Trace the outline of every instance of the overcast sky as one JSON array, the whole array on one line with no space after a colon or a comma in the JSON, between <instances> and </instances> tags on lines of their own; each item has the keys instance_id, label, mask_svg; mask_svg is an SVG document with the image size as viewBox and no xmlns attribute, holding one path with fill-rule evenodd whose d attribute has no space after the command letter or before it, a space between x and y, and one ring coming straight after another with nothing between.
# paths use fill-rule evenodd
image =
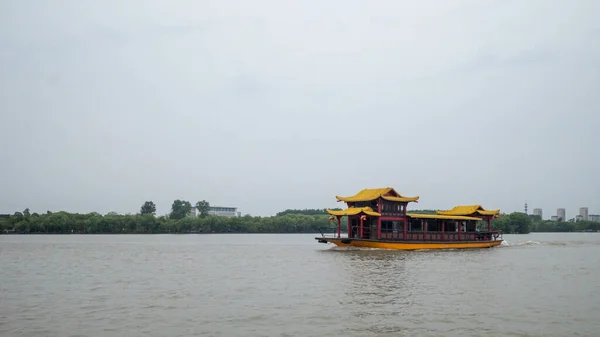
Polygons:
<instances>
[{"instance_id":1,"label":"overcast sky","mask_svg":"<svg viewBox=\"0 0 600 337\"><path fill-rule=\"evenodd\" d=\"M136 213L146 199L156 202L159 214L168 213L173 199L208 200L212 205L237 206L243 214L270 215L284 209L339 207L334 195L351 195L366 187L394 187L400 194L422 197L412 208L450 208L457 204L478 204L505 212L522 211L524 203L544 209L544 218L556 213L556 208L565 206L569 219L583 206L588 206L591 213L600 213L600 1L592 0L316 1L200 1L59 1L2 0L0 10L0 214L29 208L34 212L56 211Z\"/></svg>"}]
</instances>

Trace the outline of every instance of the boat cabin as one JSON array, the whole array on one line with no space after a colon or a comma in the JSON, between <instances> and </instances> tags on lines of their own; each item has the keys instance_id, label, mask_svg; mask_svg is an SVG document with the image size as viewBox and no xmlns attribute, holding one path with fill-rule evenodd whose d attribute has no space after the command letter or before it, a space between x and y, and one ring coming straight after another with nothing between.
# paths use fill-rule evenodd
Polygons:
<instances>
[{"instance_id":1,"label":"boat cabin","mask_svg":"<svg viewBox=\"0 0 600 337\"><path fill-rule=\"evenodd\" d=\"M401 195L392 188L388 188L364 189L353 196L347 197L336 196L337 201L347 203L347 209L341 210L327 210L333 220L337 219L337 236L341 238L341 218L345 216L348 220L347 224L348 238L391 241L483 241L494 240L497 235L491 229L491 220L498 215L499 210L485 210L480 205L464 206L457 206L449 210L438 211L434 214L407 213L407 205L412 202L418 202L419 196L409 197ZM482 221L487 221L487 230L482 232L478 225Z\"/></svg>"}]
</instances>

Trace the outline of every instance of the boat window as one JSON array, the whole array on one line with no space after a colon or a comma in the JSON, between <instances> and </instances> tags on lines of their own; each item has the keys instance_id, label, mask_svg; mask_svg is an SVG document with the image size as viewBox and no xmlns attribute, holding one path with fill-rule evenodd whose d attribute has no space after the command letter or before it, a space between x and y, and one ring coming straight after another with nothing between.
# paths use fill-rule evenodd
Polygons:
<instances>
[{"instance_id":1,"label":"boat window","mask_svg":"<svg viewBox=\"0 0 600 337\"><path fill-rule=\"evenodd\" d=\"M399 214L403 213L403 206L401 203L388 201L384 201L382 204L382 212L386 213L390 213Z\"/></svg>"},{"instance_id":2,"label":"boat window","mask_svg":"<svg viewBox=\"0 0 600 337\"><path fill-rule=\"evenodd\" d=\"M363 202L358 202L352 203L348 206L353 207L361 208L366 207L370 207L375 210L377 210L377 206L375 202L375 206L371 201L361 201Z\"/></svg>"},{"instance_id":3,"label":"boat window","mask_svg":"<svg viewBox=\"0 0 600 337\"><path fill-rule=\"evenodd\" d=\"M421 219L412 219L410 229L411 232L418 232L423 231L423 220Z\"/></svg>"},{"instance_id":4,"label":"boat window","mask_svg":"<svg viewBox=\"0 0 600 337\"><path fill-rule=\"evenodd\" d=\"M393 221L389 221L385 220L381 222L381 232L386 233L393 232L394 228L393 227Z\"/></svg>"},{"instance_id":5,"label":"boat window","mask_svg":"<svg viewBox=\"0 0 600 337\"><path fill-rule=\"evenodd\" d=\"M456 222L454 221L448 221L448 219L445 223L445 232L455 232L456 230Z\"/></svg>"},{"instance_id":6,"label":"boat window","mask_svg":"<svg viewBox=\"0 0 600 337\"><path fill-rule=\"evenodd\" d=\"M430 232L439 232L442 230L441 227L441 221L437 219L428 219L427 222L427 231Z\"/></svg>"},{"instance_id":7,"label":"boat window","mask_svg":"<svg viewBox=\"0 0 600 337\"><path fill-rule=\"evenodd\" d=\"M477 226L477 222L472 220L466 222L466 231L469 232L473 232L475 231Z\"/></svg>"}]
</instances>

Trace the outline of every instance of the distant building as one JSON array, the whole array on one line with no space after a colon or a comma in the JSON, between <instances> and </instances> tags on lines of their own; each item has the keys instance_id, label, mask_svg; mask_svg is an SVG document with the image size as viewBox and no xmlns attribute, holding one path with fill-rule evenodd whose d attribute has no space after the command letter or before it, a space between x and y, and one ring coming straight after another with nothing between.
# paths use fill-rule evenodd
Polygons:
<instances>
[{"instance_id":1,"label":"distant building","mask_svg":"<svg viewBox=\"0 0 600 337\"><path fill-rule=\"evenodd\" d=\"M557 216L551 216L551 219L550 220L555 222L558 221L559 217Z\"/></svg>"},{"instance_id":2,"label":"distant building","mask_svg":"<svg viewBox=\"0 0 600 337\"><path fill-rule=\"evenodd\" d=\"M541 208L534 208L533 211L533 215L539 216L539 217L543 219L543 212Z\"/></svg>"},{"instance_id":3,"label":"distant building","mask_svg":"<svg viewBox=\"0 0 600 337\"><path fill-rule=\"evenodd\" d=\"M558 208L557 211L557 217L563 221L567 221L566 214L566 210L563 208Z\"/></svg>"},{"instance_id":4,"label":"distant building","mask_svg":"<svg viewBox=\"0 0 600 337\"><path fill-rule=\"evenodd\" d=\"M209 209L208 214L211 215L230 217L239 217L241 216L241 212L239 212L237 207L230 207L214 206L210 206ZM195 217L201 216L200 215L200 211L194 206L191 210L188 216Z\"/></svg>"},{"instance_id":5,"label":"distant building","mask_svg":"<svg viewBox=\"0 0 600 337\"><path fill-rule=\"evenodd\" d=\"M583 216L581 215L576 215L575 220L576 222L583 221Z\"/></svg>"},{"instance_id":6,"label":"distant building","mask_svg":"<svg viewBox=\"0 0 600 337\"><path fill-rule=\"evenodd\" d=\"M214 206L210 206L209 213L211 215L223 216L230 217L237 217L241 216L241 213L239 212L237 207L230 207Z\"/></svg>"},{"instance_id":7,"label":"distant building","mask_svg":"<svg viewBox=\"0 0 600 337\"><path fill-rule=\"evenodd\" d=\"M190 213L187 215L193 217L197 217L199 216L199 212L195 206L194 205L191 209Z\"/></svg>"},{"instance_id":8,"label":"distant building","mask_svg":"<svg viewBox=\"0 0 600 337\"><path fill-rule=\"evenodd\" d=\"M598 222L600 222L600 215L594 214L590 214L589 217L589 221Z\"/></svg>"},{"instance_id":9,"label":"distant building","mask_svg":"<svg viewBox=\"0 0 600 337\"><path fill-rule=\"evenodd\" d=\"M588 207L581 207L579 210L579 214L582 218L582 220L587 221L588 221L589 218L588 213Z\"/></svg>"}]
</instances>

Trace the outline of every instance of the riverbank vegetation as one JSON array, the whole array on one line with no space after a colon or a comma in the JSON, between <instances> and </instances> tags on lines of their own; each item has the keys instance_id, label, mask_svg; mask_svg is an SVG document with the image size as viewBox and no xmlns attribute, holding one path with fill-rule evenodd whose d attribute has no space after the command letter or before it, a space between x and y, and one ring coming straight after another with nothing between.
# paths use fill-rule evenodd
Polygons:
<instances>
[{"instance_id":1,"label":"riverbank vegetation","mask_svg":"<svg viewBox=\"0 0 600 337\"><path fill-rule=\"evenodd\" d=\"M152 201L144 202L138 214L124 214L109 213L104 215L97 213L84 214L63 212L32 213L29 209L0 217L0 233L45 234L78 233L83 234L138 233L303 233L336 232L337 224L331 221L325 209L289 209L278 213L274 216L266 217L253 216L231 217L209 215L209 203L203 200L195 204L199 216L188 216L193 206L189 201L174 200L170 214L163 216L155 216L156 207ZM509 214L502 214L492 222L493 229L500 230L505 233L556 232L594 231L600 230L600 223L587 221L573 222L559 222L543 221L538 217L516 212ZM413 213L435 213L435 210L408 210ZM342 218L342 231L346 228L346 219ZM481 223L480 229L487 230L487 224Z\"/></svg>"},{"instance_id":2,"label":"riverbank vegetation","mask_svg":"<svg viewBox=\"0 0 600 337\"><path fill-rule=\"evenodd\" d=\"M112 213L102 215L97 213L81 214L62 212L39 214L34 213L27 216L18 211L18 214L0 220L0 231L5 232L24 233L53 233L57 234L66 233L95 234L124 233L318 233L322 229L332 233L335 226L330 221L328 215L317 215L287 214L282 216L264 217L253 216L233 217L212 216L196 217L187 216L179 219L173 219L168 216L156 216L149 214L124 215Z\"/></svg>"},{"instance_id":3,"label":"riverbank vegetation","mask_svg":"<svg viewBox=\"0 0 600 337\"><path fill-rule=\"evenodd\" d=\"M540 216L529 215L519 212L508 214L502 214L496 219L492 221L493 228L508 234L512 233L521 234L526 234L532 232L579 232L592 231L594 232L600 230L600 222L584 221L570 221L566 222L560 221L556 221L542 220Z\"/></svg>"}]
</instances>

